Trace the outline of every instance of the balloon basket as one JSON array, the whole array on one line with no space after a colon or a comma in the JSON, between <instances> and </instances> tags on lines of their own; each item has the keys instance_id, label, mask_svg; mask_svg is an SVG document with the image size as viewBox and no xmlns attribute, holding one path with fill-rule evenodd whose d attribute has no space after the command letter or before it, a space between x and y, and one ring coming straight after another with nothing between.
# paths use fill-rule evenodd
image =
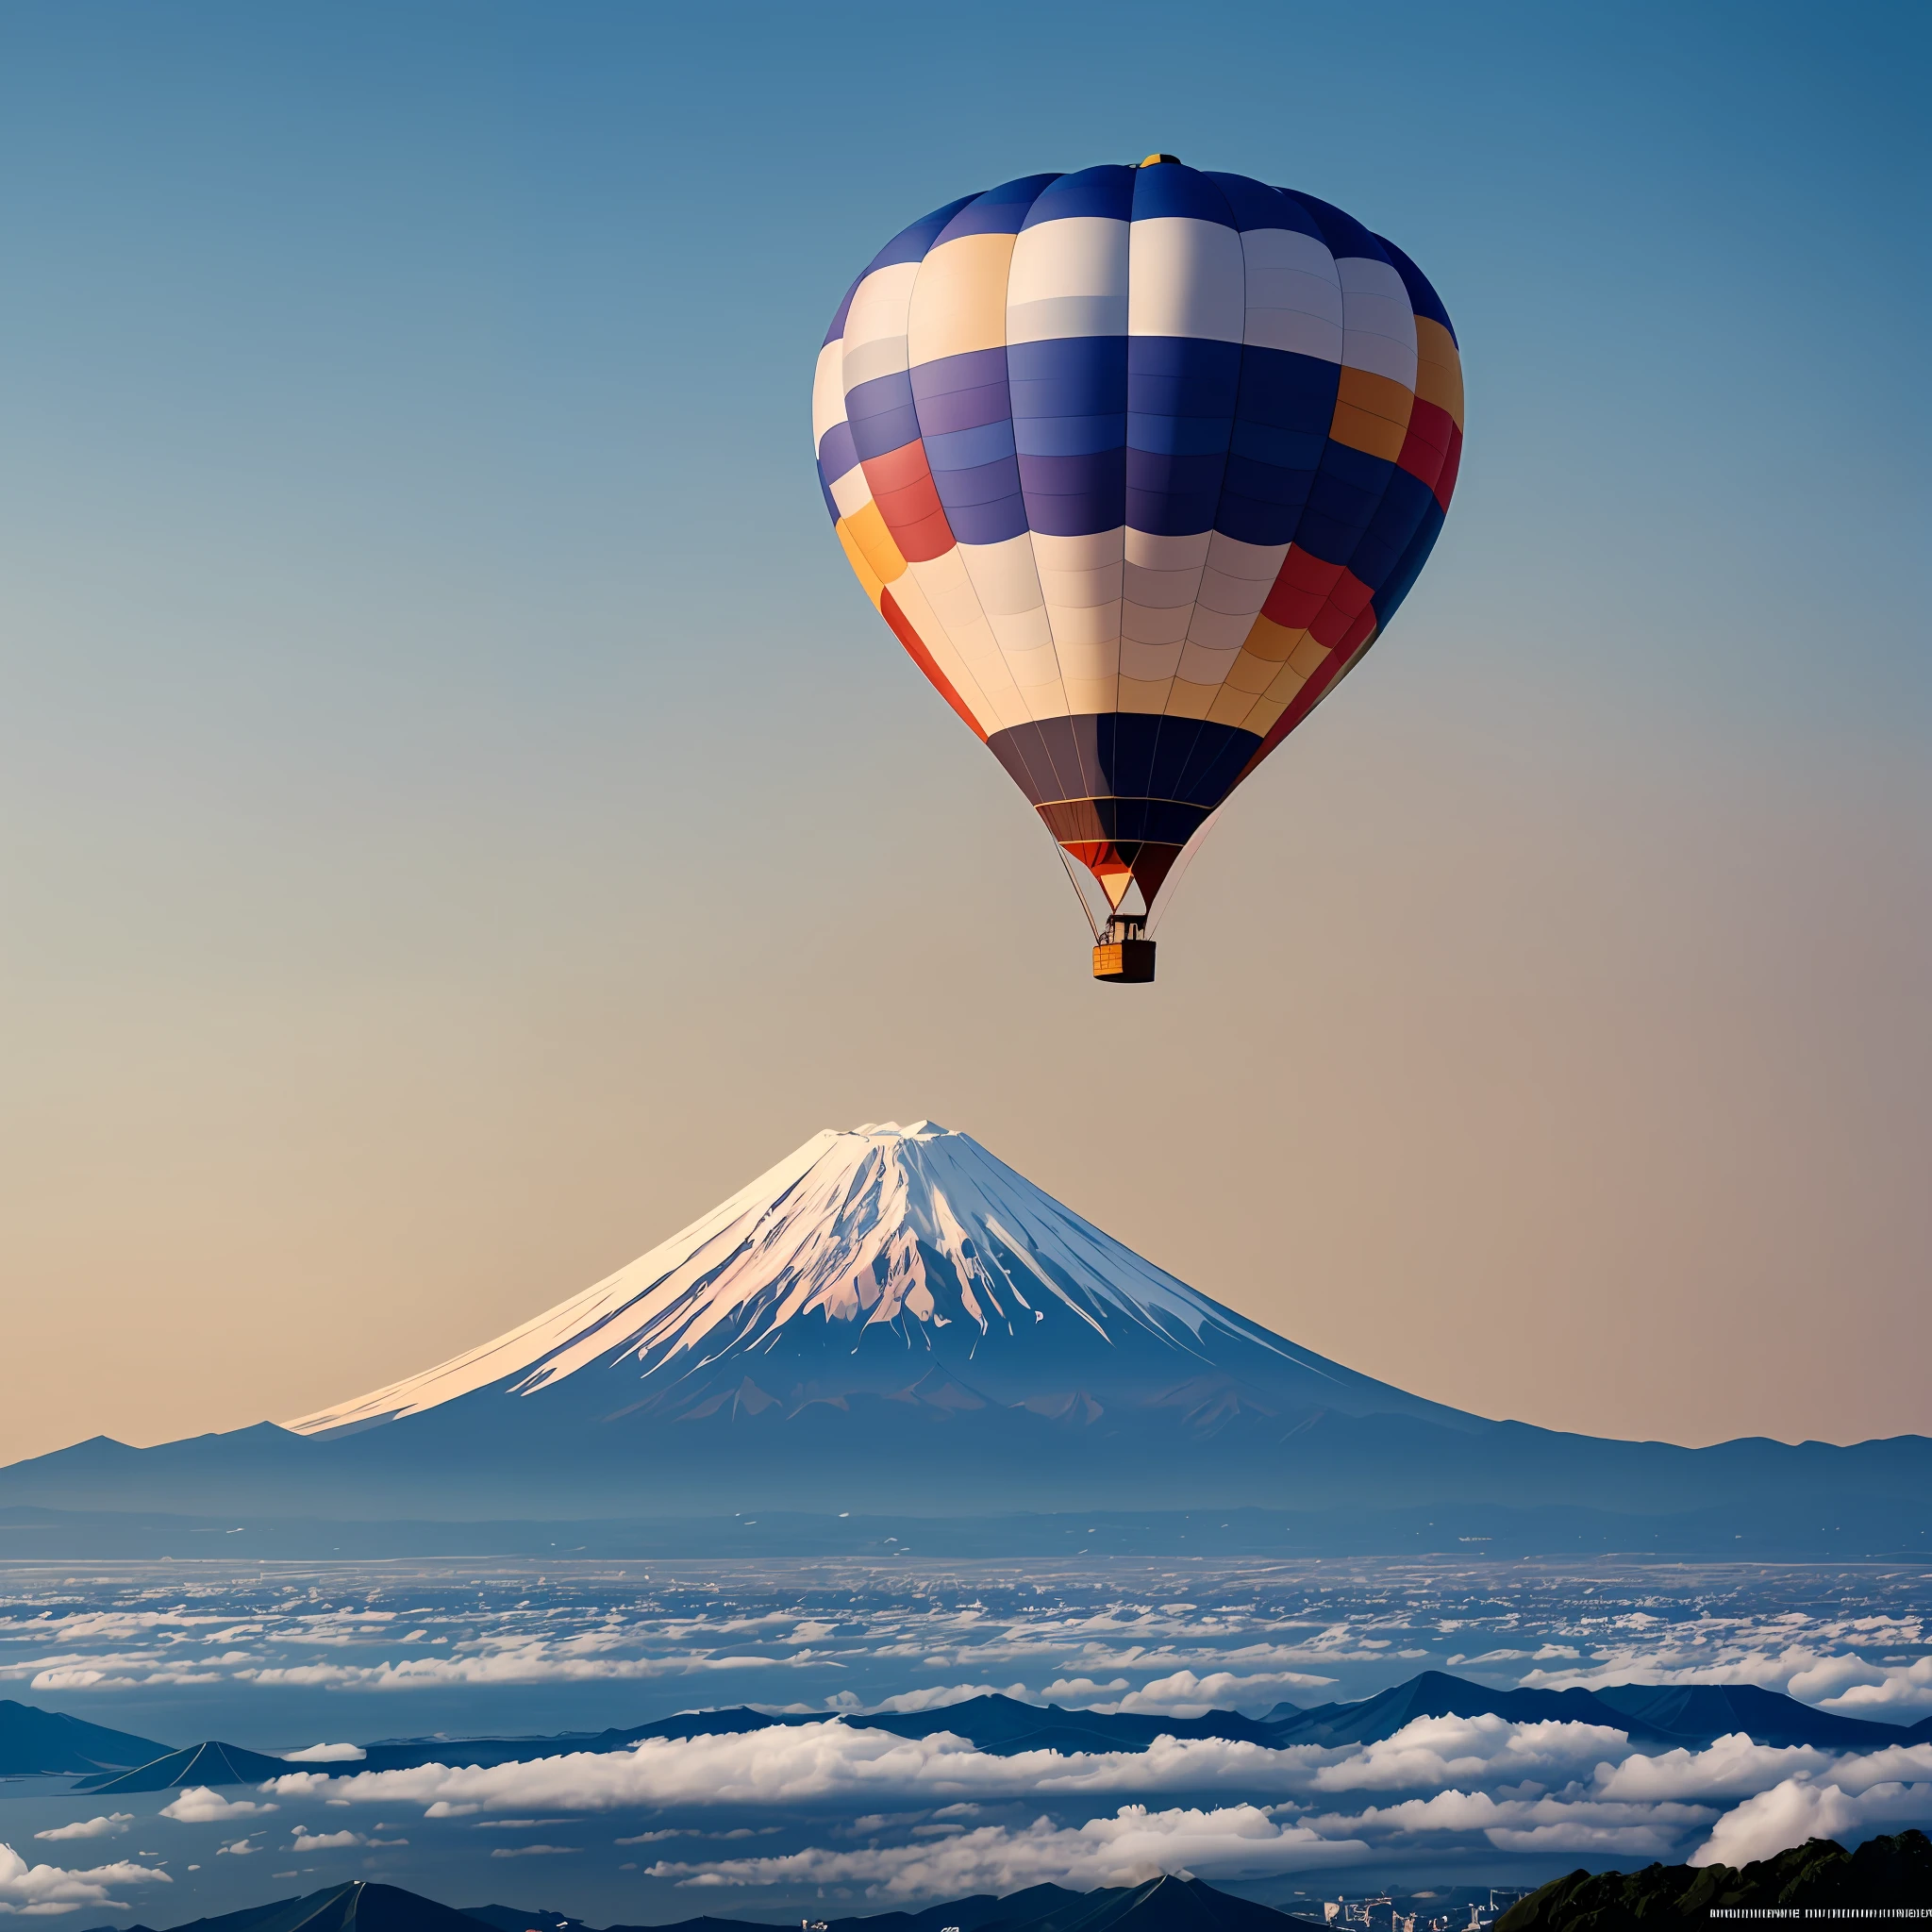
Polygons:
<instances>
[{"instance_id":1,"label":"balloon basket","mask_svg":"<svg viewBox=\"0 0 1932 1932\"><path fill-rule=\"evenodd\" d=\"M1125 938L1097 944L1092 950L1092 974L1097 981L1112 984L1145 984L1154 981L1156 942L1143 938Z\"/></svg>"}]
</instances>

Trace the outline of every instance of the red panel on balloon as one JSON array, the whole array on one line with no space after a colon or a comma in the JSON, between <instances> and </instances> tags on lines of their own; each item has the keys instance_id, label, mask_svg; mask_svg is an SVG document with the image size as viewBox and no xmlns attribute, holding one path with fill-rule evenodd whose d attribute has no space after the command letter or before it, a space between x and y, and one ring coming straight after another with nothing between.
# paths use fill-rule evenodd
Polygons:
<instances>
[{"instance_id":1,"label":"red panel on balloon","mask_svg":"<svg viewBox=\"0 0 1932 1932\"><path fill-rule=\"evenodd\" d=\"M910 562L931 561L954 547L955 540L933 481L923 442L915 441L862 464L865 475L881 514L902 554Z\"/></svg>"},{"instance_id":2,"label":"red panel on balloon","mask_svg":"<svg viewBox=\"0 0 1932 1932\"><path fill-rule=\"evenodd\" d=\"M1435 491L1457 433L1453 419L1441 408L1418 398L1413 408L1404 446L1397 459L1399 466Z\"/></svg>"}]
</instances>

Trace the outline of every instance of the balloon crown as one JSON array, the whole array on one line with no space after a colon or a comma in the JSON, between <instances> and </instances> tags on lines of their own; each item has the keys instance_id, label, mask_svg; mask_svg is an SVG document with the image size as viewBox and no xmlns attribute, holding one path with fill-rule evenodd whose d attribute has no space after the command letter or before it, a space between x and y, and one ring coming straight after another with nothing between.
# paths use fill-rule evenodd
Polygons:
<instances>
[{"instance_id":1,"label":"balloon crown","mask_svg":"<svg viewBox=\"0 0 1932 1932\"><path fill-rule=\"evenodd\" d=\"M1179 164L1178 157L1169 154L1156 152L1149 154L1137 165L1141 169L1160 164Z\"/></svg>"}]
</instances>

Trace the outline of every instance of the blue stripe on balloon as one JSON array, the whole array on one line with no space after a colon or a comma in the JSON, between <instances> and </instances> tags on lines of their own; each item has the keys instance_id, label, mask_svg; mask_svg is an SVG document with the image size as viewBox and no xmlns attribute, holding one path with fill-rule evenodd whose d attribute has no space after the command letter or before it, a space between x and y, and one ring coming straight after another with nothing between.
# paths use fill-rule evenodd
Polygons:
<instances>
[{"instance_id":1,"label":"blue stripe on balloon","mask_svg":"<svg viewBox=\"0 0 1932 1932\"><path fill-rule=\"evenodd\" d=\"M946 509L989 505L1008 496L1019 499L1020 487L1017 458L1010 457L974 467L932 471L936 489Z\"/></svg>"},{"instance_id":2,"label":"blue stripe on balloon","mask_svg":"<svg viewBox=\"0 0 1932 1932\"><path fill-rule=\"evenodd\" d=\"M1029 526L1044 535L1087 535L1118 528L1124 520L1125 483L1124 451L1128 354L1125 337L1067 338L1008 345L1008 356L1016 444ZM1059 192L1058 183L1041 201Z\"/></svg>"},{"instance_id":3,"label":"blue stripe on balloon","mask_svg":"<svg viewBox=\"0 0 1932 1932\"><path fill-rule=\"evenodd\" d=\"M1226 198L1209 176L1178 163L1160 163L1135 170L1132 208L1133 219L1185 218L1209 222L1231 227L1238 225Z\"/></svg>"},{"instance_id":4,"label":"blue stripe on balloon","mask_svg":"<svg viewBox=\"0 0 1932 1932\"><path fill-rule=\"evenodd\" d=\"M1229 730L1224 738L1204 723L1178 777L1177 785L1183 796L1219 802L1231 791L1260 741L1256 733Z\"/></svg>"},{"instance_id":5,"label":"blue stripe on balloon","mask_svg":"<svg viewBox=\"0 0 1932 1932\"><path fill-rule=\"evenodd\" d=\"M1020 455L1018 461L1029 527L1041 534L1057 536L1092 535L1121 527L1124 518L1126 452L1123 448L1093 455L1069 458Z\"/></svg>"},{"instance_id":6,"label":"blue stripe on balloon","mask_svg":"<svg viewBox=\"0 0 1932 1932\"><path fill-rule=\"evenodd\" d=\"M1235 413L1237 421L1326 436L1339 391L1340 365L1314 357L1251 344L1242 350Z\"/></svg>"},{"instance_id":7,"label":"blue stripe on balloon","mask_svg":"<svg viewBox=\"0 0 1932 1932\"><path fill-rule=\"evenodd\" d=\"M1125 414L1117 412L1099 415L1015 418L1014 426L1016 449L1026 456L1076 457L1120 449L1126 442Z\"/></svg>"},{"instance_id":8,"label":"blue stripe on balloon","mask_svg":"<svg viewBox=\"0 0 1932 1932\"><path fill-rule=\"evenodd\" d=\"M941 491L948 522L958 543L981 546L1007 541L1029 530L1025 502L1016 489L986 503L953 504ZM1016 480L1014 465L1000 466L1011 480Z\"/></svg>"},{"instance_id":9,"label":"blue stripe on balloon","mask_svg":"<svg viewBox=\"0 0 1932 1932\"><path fill-rule=\"evenodd\" d=\"M1016 234L1039 194L1062 176L1050 173L1023 177L1000 185L982 193L951 219L933 245L969 234Z\"/></svg>"},{"instance_id":10,"label":"blue stripe on balloon","mask_svg":"<svg viewBox=\"0 0 1932 1932\"><path fill-rule=\"evenodd\" d=\"M1294 538L1314 476L1313 468L1298 471L1250 463L1232 454L1228 460L1215 519L1215 528L1240 541L1263 546L1285 544Z\"/></svg>"},{"instance_id":11,"label":"blue stripe on balloon","mask_svg":"<svg viewBox=\"0 0 1932 1932\"><path fill-rule=\"evenodd\" d=\"M820 444L819 460L824 475L828 481L836 481L849 471L859 461L848 420L837 423L829 427Z\"/></svg>"},{"instance_id":12,"label":"blue stripe on balloon","mask_svg":"<svg viewBox=\"0 0 1932 1932\"><path fill-rule=\"evenodd\" d=\"M1101 166L1060 176L1035 199L1022 225L1023 231L1053 220L1074 217L1102 217L1125 221L1131 218L1136 170L1126 166Z\"/></svg>"},{"instance_id":13,"label":"blue stripe on balloon","mask_svg":"<svg viewBox=\"0 0 1932 1932\"><path fill-rule=\"evenodd\" d=\"M1336 258L1357 257L1384 261L1389 259L1377 237L1342 210L1315 197L1296 191L1292 196L1314 220L1322 238Z\"/></svg>"},{"instance_id":14,"label":"blue stripe on balloon","mask_svg":"<svg viewBox=\"0 0 1932 1932\"><path fill-rule=\"evenodd\" d=\"M1134 335L1129 340L1128 409L1140 414L1233 418L1237 406L1243 352L1241 344L1202 339Z\"/></svg>"},{"instance_id":15,"label":"blue stripe on balloon","mask_svg":"<svg viewBox=\"0 0 1932 1932\"><path fill-rule=\"evenodd\" d=\"M1168 456L1129 447L1126 456L1125 522L1129 527L1154 535L1170 536L1195 535L1213 527L1222 491L1225 463L1224 456Z\"/></svg>"},{"instance_id":16,"label":"blue stripe on balloon","mask_svg":"<svg viewBox=\"0 0 1932 1932\"><path fill-rule=\"evenodd\" d=\"M921 404L955 391L1005 384L1008 372L1008 351L1005 345L925 360L913 365L910 373L914 392Z\"/></svg>"},{"instance_id":17,"label":"blue stripe on balloon","mask_svg":"<svg viewBox=\"0 0 1932 1932\"><path fill-rule=\"evenodd\" d=\"M1101 802L1102 820L1110 821L1109 835L1116 842L1140 841L1184 845L1203 823L1208 806L1122 797ZM1253 734L1246 734L1250 752L1260 741Z\"/></svg>"},{"instance_id":18,"label":"blue stripe on balloon","mask_svg":"<svg viewBox=\"0 0 1932 1932\"><path fill-rule=\"evenodd\" d=\"M1436 503L1433 491L1411 474L1396 465L1366 530L1347 564L1352 574L1374 591L1392 578L1428 507Z\"/></svg>"},{"instance_id":19,"label":"blue stripe on balloon","mask_svg":"<svg viewBox=\"0 0 1932 1932\"><path fill-rule=\"evenodd\" d=\"M1065 338L1009 344L1006 351L1016 419L1119 413L1124 421L1127 401L1127 339L1124 336Z\"/></svg>"},{"instance_id":20,"label":"blue stripe on balloon","mask_svg":"<svg viewBox=\"0 0 1932 1932\"><path fill-rule=\"evenodd\" d=\"M1230 455L1256 464L1291 471L1312 473L1318 466L1327 440L1324 429L1284 428L1263 422L1236 420L1230 439Z\"/></svg>"},{"instance_id":21,"label":"blue stripe on balloon","mask_svg":"<svg viewBox=\"0 0 1932 1932\"><path fill-rule=\"evenodd\" d=\"M1009 423L1011 412L1004 346L937 359L914 366L910 374L912 391L923 434L928 439Z\"/></svg>"},{"instance_id":22,"label":"blue stripe on balloon","mask_svg":"<svg viewBox=\"0 0 1932 1932\"><path fill-rule=\"evenodd\" d=\"M913 378L915 402L924 432L928 436L945 435L1011 421L1009 390L1004 379L974 388L952 390L933 396L922 392L916 370Z\"/></svg>"},{"instance_id":23,"label":"blue stripe on balloon","mask_svg":"<svg viewBox=\"0 0 1932 1932\"><path fill-rule=\"evenodd\" d=\"M1374 604L1378 625L1386 626L1409 592L1426 561L1442 527L1444 513L1431 492L1423 518L1391 575L1375 594Z\"/></svg>"},{"instance_id":24,"label":"blue stripe on balloon","mask_svg":"<svg viewBox=\"0 0 1932 1932\"><path fill-rule=\"evenodd\" d=\"M1291 541L1326 448L1340 377L1339 366L1317 358L1251 344L1243 350L1226 475L1214 527L1241 541L1270 546Z\"/></svg>"},{"instance_id":25,"label":"blue stripe on balloon","mask_svg":"<svg viewBox=\"0 0 1932 1932\"><path fill-rule=\"evenodd\" d=\"M924 441L929 466L934 474L973 470L1004 459L1010 459L1015 454L1014 430L1008 418L948 433L935 433L928 427L924 428Z\"/></svg>"},{"instance_id":26,"label":"blue stripe on balloon","mask_svg":"<svg viewBox=\"0 0 1932 1932\"><path fill-rule=\"evenodd\" d=\"M821 463L816 467L823 496L828 515L836 526L841 513L830 489L824 465Z\"/></svg>"},{"instance_id":27,"label":"blue stripe on balloon","mask_svg":"<svg viewBox=\"0 0 1932 1932\"><path fill-rule=\"evenodd\" d=\"M1186 417L1140 413L1130 409L1126 418L1126 441L1130 448L1164 455L1220 456L1225 453L1229 440L1229 420L1224 416Z\"/></svg>"},{"instance_id":28,"label":"blue stripe on balloon","mask_svg":"<svg viewBox=\"0 0 1932 1932\"><path fill-rule=\"evenodd\" d=\"M879 457L918 438L920 430L908 375L902 372L880 376L860 384L846 393L846 408L857 453L861 461Z\"/></svg>"},{"instance_id":29,"label":"blue stripe on balloon","mask_svg":"<svg viewBox=\"0 0 1932 1932\"><path fill-rule=\"evenodd\" d=\"M1135 336L1128 341L1128 440L1126 520L1130 527L1158 536L1194 535L1213 527L1223 485L1226 454L1239 386L1242 352L1239 344L1193 339Z\"/></svg>"},{"instance_id":30,"label":"blue stripe on balloon","mask_svg":"<svg viewBox=\"0 0 1932 1932\"><path fill-rule=\"evenodd\" d=\"M1208 171L1205 176L1220 188L1240 230L1280 228L1323 239L1313 218L1289 193L1248 177Z\"/></svg>"},{"instance_id":31,"label":"blue stripe on balloon","mask_svg":"<svg viewBox=\"0 0 1932 1932\"><path fill-rule=\"evenodd\" d=\"M1293 541L1322 560L1346 566L1365 533L1396 465L1331 441L1315 477Z\"/></svg>"},{"instance_id":32,"label":"blue stripe on balloon","mask_svg":"<svg viewBox=\"0 0 1932 1932\"><path fill-rule=\"evenodd\" d=\"M1150 838L1180 842L1198 826L1202 813L1219 804L1259 741L1256 733L1223 724L1141 713L1105 713L1046 719L994 733L989 742L1035 804L1098 795L1108 830L1127 838Z\"/></svg>"}]
</instances>

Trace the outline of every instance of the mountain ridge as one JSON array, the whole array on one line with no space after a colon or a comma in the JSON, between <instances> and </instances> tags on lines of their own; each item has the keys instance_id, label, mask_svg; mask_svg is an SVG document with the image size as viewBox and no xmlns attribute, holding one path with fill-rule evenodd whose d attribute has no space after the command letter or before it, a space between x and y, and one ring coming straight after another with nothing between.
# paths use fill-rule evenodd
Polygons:
<instances>
[{"instance_id":1,"label":"mountain ridge","mask_svg":"<svg viewBox=\"0 0 1932 1932\"><path fill-rule=\"evenodd\" d=\"M293 1420L138 1449L101 1436L0 1471L0 1507L273 1513L334 1520L752 1517L774 1511L1002 1518L1020 1512L1259 1508L1375 1512L1442 1507L1602 1510L1613 1519L1709 1515L1693 1546L1729 1556L1765 1522L1859 1523L1860 1548L1892 1555L1932 1546L1932 1438L1907 1437L1844 1446L1743 1439L1704 1449L1592 1438L1488 1418L1414 1395L1304 1349L1159 1270L1046 1194L966 1136L923 1122L823 1133L640 1259L507 1333L402 1380ZM1656 1541L1610 1524L1604 1548Z\"/></svg>"},{"instance_id":2,"label":"mountain ridge","mask_svg":"<svg viewBox=\"0 0 1932 1932\"><path fill-rule=\"evenodd\" d=\"M535 1737L387 1739L365 1744L362 1757L341 1764L343 1775L403 1770L432 1764L490 1765L579 1754L615 1754L652 1740L682 1740L833 1723L914 1740L949 1732L993 1757L1053 1749L1062 1754L1144 1752L1159 1738L1226 1740L1268 1748L1354 1746L1384 1740L1419 1718L1497 1716L1513 1723L1580 1723L1619 1730L1646 1748L1703 1748L1720 1737L1741 1732L1760 1746L1877 1750L1932 1740L1932 1715L1907 1725L1830 1712L1763 1687L1745 1684L1499 1688L1427 1670L1366 1698L1306 1707L1280 1702L1259 1718L1219 1707L1191 1716L1031 1704L1002 1693L983 1694L918 1712L784 1712L741 1706L686 1711L633 1725ZM214 1740L163 1754L125 1772L103 1771L79 1779L73 1789L102 1794L150 1792L199 1784L216 1787L260 1783L307 1764Z\"/></svg>"}]
</instances>

